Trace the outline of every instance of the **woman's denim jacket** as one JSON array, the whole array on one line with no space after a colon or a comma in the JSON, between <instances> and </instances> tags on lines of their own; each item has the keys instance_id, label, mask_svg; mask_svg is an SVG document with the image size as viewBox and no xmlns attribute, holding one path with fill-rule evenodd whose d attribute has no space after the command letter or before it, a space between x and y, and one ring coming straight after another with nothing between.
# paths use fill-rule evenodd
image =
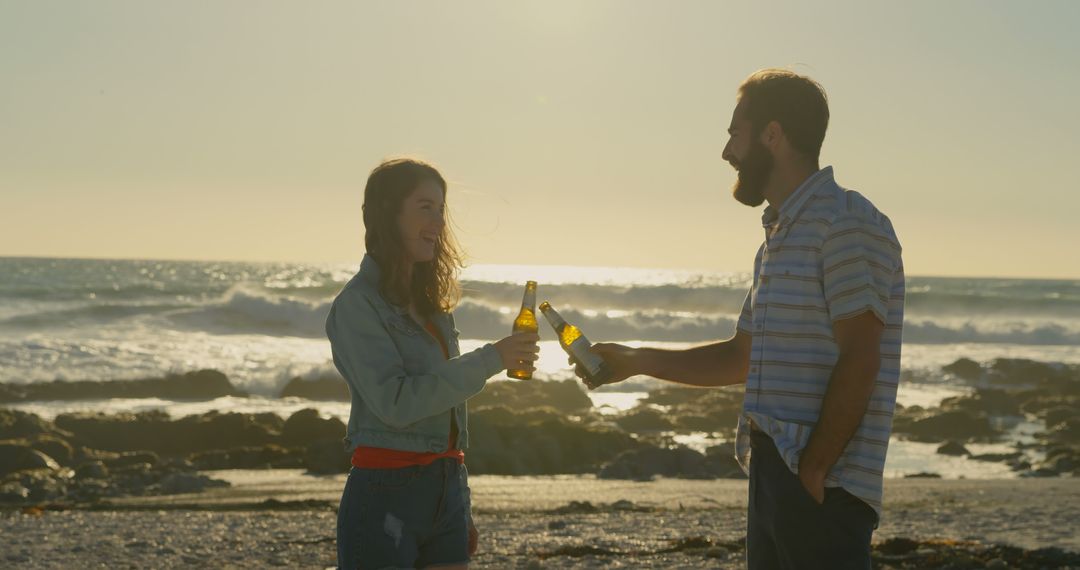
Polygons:
<instances>
[{"instance_id":1,"label":"woman's denim jacket","mask_svg":"<svg viewBox=\"0 0 1080 570\"><path fill-rule=\"evenodd\" d=\"M366 254L358 272L335 298L326 321L326 332L331 344L334 364L346 381L351 395L351 411L344 443L349 454L360 445L418 452L442 452L447 451L452 413L458 427L458 448L465 449L468 445L466 400L480 392L488 379L503 368L500 356L494 346L490 344L461 356L452 314L438 314L430 317L447 343L450 359L445 357L437 340L409 315L407 309L390 304L378 293L379 269L374 259Z\"/></svg>"}]
</instances>

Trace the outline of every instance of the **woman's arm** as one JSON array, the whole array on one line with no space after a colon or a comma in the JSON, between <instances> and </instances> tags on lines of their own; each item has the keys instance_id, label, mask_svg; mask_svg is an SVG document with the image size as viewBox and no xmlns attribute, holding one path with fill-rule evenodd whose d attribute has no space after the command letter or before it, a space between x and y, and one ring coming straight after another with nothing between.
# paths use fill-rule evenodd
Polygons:
<instances>
[{"instance_id":1,"label":"woman's arm","mask_svg":"<svg viewBox=\"0 0 1080 570\"><path fill-rule=\"evenodd\" d=\"M489 344L472 352L441 362L426 374L408 375L402 357L371 302L362 293L345 291L332 304L326 325L335 364L351 388L361 395L365 403L383 423L396 428L402 428L422 419L447 411L481 391L487 380L505 367L494 345Z\"/></svg>"}]
</instances>

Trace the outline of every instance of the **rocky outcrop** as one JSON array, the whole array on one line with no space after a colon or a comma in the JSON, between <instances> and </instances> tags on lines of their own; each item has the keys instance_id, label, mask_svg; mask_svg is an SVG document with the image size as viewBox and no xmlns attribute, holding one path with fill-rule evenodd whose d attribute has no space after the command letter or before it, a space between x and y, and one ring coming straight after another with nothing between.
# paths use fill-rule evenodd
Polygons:
<instances>
[{"instance_id":1,"label":"rocky outcrop","mask_svg":"<svg viewBox=\"0 0 1080 570\"><path fill-rule=\"evenodd\" d=\"M730 446L721 446L706 455L685 447L665 448L657 447L629 450L622 453L602 468L598 474L599 478L616 479L649 480L655 477L671 477L697 479L732 478L741 478L745 476L735 460Z\"/></svg>"},{"instance_id":2,"label":"rocky outcrop","mask_svg":"<svg viewBox=\"0 0 1080 570\"><path fill-rule=\"evenodd\" d=\"M926 410L913 406L898 413L893 422L893 432L905 435L914 441L933 442L942 442L947 440L966 441L988 441L1001 436L1001 431L992 426L988 416L984 413L961 410Z\"/></svg>"},{"instance_id":3,"label":"rocky outcrop","mask_svg":"<svg viewBox=\"0 0 1080 570\"><path fill-rule=\"evenodd\" d=\"M317 410L312 407L295 412L282 424L280 440L281 444L287 446L304 446L314 442L331 439L336 440L341 448L341 441L346 432L346 425L340 420L336 418L322 418Z\"/></svg>"},{"instance_id":4,"label":"rocky outcrop","mask_svg":"<svg viewBox=\"0 0 1080 570\"><path fill-rule=\"evenodd\" d=\"M470 446L466 452L467 461L471 473L516 475L531 474L592 473L620 452L641 445L627 433L590 418L573 420L552 408L540 408L518 412L505 407L475 409L470 414Z\"/></svg>"},{"instance_id":5,"label":"rocky outcrop","mask_svg":"<svg viewBox=\"0 0 1080 570\"><path fill-rule=\"evenodd\" d=\"M303 468L305 449L301 447L285 447L274 444L269 444L264 446L250 446L208 451L191 454L187 459L197 470L248 469Z\"/></svg>"},{"instance_id":6,"label":"rocky outcrop","mask_svg":"<svg viewBox=\"0 0 1080 570\"><path fill-rule=\"evenodd\" d=\"M592 407L591 401L579 382L574 380L554 381L507 381L489 382L481 392L469 400L470 410L488 407L502 407L510 410L521 411L537 408L549 408L563 414L574 415L589 413Z\"/></svg>"},{"instance_id":7,"label":"rocky outcrop","mask_svg":"<svg viewBox=\"0 0 1080 570\"><path fill-rule=\"evenodd\" d=\"M165 455L178 455L202 451L277 443L284 421L273 413L253 414L211 412L174 420L164 411L150 411L133 414L62 414L55 419L56 425L72 434L72 441L80 445L100 450L119 451L149 450Z\"/></svg>"},{"instance_id":8,"label":"rocky outcrop","mask_svg":"<svg viewBox=\"0 0 1080 570\"><path fill-rule=\"evenodd\" d=\"M294 377L284 386L280 394L282 398L292 397L312 400L333 401L349 401L351 397L348 387L342 377L307 379L299 377Z\"/></svg>"},{"instance_id":9,"label":"rocky outcrop","mask_svg":"<svg viewBox=\"0 0 1080 570\"><path fill-rule=\"evenodd\" d=\"M716 389L669 387L653 391L639 403L639 406L658 406L664 409L664 416L670 420L677 431L686 432L696 431L718 433L733 436L743 404L743 390L734 388Z\"/></svg>"},{"instance_id":10,"label":"rocky outcrop","mask_svg":"<svg viewBox=\"0 0 1080 570\"><path fill-rule=\"evenodd\" d=\"M936 451L939 454L953 456L966 456L971 455L969 450L961 443L954 441L949 441L938 447Z\"/></svg>"},{"instance_id":11,"label":"rocky outcrop","mask_svg":"<svg viewBox=\"0 0 1080 570\"><path fill-rule=\"evenodd\" d=\"M234 387L224 374L215 370L200 370L166 377L136 380L92 381L58 381L43 383L12 384L8 383L0 384L0 403L5 403L41 400L73 400L119 398L155 398L197 400L209 400L225 396L246 396L245 392Z\"/></svg>"}]
</instances>

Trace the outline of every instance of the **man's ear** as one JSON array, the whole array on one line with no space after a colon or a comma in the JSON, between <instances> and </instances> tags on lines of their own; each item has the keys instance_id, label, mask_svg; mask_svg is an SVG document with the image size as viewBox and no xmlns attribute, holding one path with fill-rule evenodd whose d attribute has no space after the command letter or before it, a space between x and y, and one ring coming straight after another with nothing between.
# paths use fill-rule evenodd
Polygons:
<instances>
[{"instance_id":1,"label":"man's ear","mask_svg":"<svg viewBox=\"0 0 1080 570\"><path fill-rule=\"evenodd\" d=\"M784 135L782 128L778 122L774 120L768 123L762 131L760 141L771 150L776 150L776 146L780 143Z\"/></svg>"}]
</instances>

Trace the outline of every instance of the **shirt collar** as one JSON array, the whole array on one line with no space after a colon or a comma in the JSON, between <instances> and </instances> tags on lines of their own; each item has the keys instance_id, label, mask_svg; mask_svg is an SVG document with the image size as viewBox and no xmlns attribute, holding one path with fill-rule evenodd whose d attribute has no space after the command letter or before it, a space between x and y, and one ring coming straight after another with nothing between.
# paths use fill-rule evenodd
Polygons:
<instances>
[{"instance_id":1,"label":"shirt collar","mask_svg":"<svg viewBox=\"0 0 1080 570\"><path fill-rule=\"evenodd\" d=\"M804 180L788 198L783 202L778 210L771 205L767 206L762 215L762 224L767 228L779 222L779 226L785 226L797 217L810 197L826 184L833 182L833 167L829 166L819 170Z\"/></svg>"}]
</instances>

